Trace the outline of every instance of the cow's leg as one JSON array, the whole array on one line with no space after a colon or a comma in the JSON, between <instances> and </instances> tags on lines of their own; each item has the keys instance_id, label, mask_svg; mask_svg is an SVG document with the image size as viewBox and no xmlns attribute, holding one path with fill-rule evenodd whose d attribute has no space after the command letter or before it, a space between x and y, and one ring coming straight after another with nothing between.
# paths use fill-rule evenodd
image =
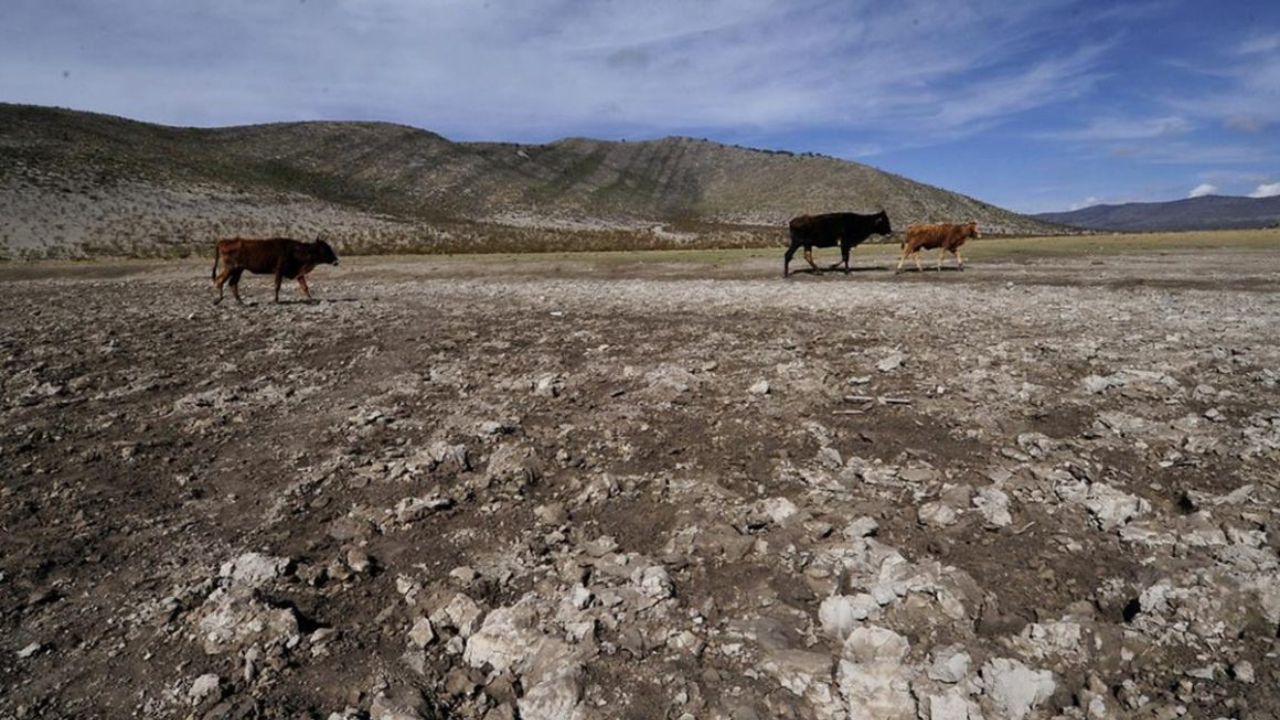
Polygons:
<instances>
[{"instance_id":1,"label":"cow's leg","mask_svg":"<svg viewBox=\"0 0 1280 720\"><path fill-rule=\"evenodd\" d=\"M937 271L941 273L943 260L947 252L948 252L946 248L940 246L936 265L937 267Z\"/></svg>"},{"instance_id":2,"label":"cow's leg","mask_svg":"<svg viewBox=\"0 0 1280 720\"><path fill-rule=\"evenodd\" d=\"M784 256L784 278L789 275L789 264L798 248L800 247L799 244L793 243L786 252Z\"/></svg>"},{"instance_id":3,"label":"cow's leg","mask_svg":"<svg viewBox=\"0 0 1280 720\"><path fill-rule=\"evenodd\" d=\"M921 260L921 253L919 249L914 253L913 253L918 272L923 272Z\"/></svg>"},{"instance_id":4,"label":"cow's leg","mask_svg":"<svg viewBox=\"0 0 1280 720\"><path fill-rule=\"evenodd\" d=\"M299 275L297 279L299 283L301 288L308 300L312 300L313 298L310 292L304 275Z\"/></svg>"},{"instance_id":5,"label":"cow's leg","mask_svg":"<svg viewBox=\"0 0 1280 720\"><path fill-rule=\"evenodd\" d=\"M963 271L964 267L964 262L962 256L958 253L958 248L952 251L957 261L958 267L959 270Z\"/></svg>"},{"instance_id":6,"label":"cow's leg","mask_svg":"<svg viewBox=\"0 0 1280 720\"><path fill-rule=\"evenodd\" d=\"M895 275L901 272L903 264L904 264L910 254L908 247L904 245L901 257L895 269Z\"/></svg>"},{"instance_id":7,"label":"cow's leg","mask_svg":"<svg viewBox=\"0 0 1280 720\"><path fill-rule=\"evenodd\" d=\"M851 247L849 244L842 242L840 246L841 256L841 261L832 264L829 269L837 269L843 263L845 273L849 273L849 255Z\"/></svg>"},{"instance_id":8,"label":"cow's leg","mask_svg":"<svg viewBox=\"0 0 1280 720\"><path fill-rule=\"evenodd\" d=\"M224 297L224 292L223 287L224 285L232 274L232 270L228 267L225 267L215 280L214 283L219 293L218 298L214 300L214 304L220 303ZM235 288L233 284L233 292Z\"/></svg>"},{"instance_id":9,"label":"cow's leg","mask_svg":"<svg viewBox=\"0 0 1280 720\"><path fill-rule=\"evenodd\" d=\"M812 256L812 247L806 246L804 252L804 257L814 272L821 272L820 268L815 263Z\"/></svg>"},{"instance_id":10,"label":"cow's leg","mask_svg":"<svg viewBox=\"0 0 1280 720\"><path fill-rule=\"evenodd\" d=\"M237 269L231 273L229 281L233 295L238 304L243 304L243 301L239 293L238 288L239 283L243 270L241 269Z\"/></svg>"}]
</instances>

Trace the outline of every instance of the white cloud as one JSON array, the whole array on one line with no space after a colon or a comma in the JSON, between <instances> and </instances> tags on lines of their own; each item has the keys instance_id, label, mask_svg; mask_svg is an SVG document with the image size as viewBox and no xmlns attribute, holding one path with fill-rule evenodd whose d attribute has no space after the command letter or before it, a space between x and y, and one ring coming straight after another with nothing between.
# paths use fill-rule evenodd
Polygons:
<instances>
[{"instance_id":1,"label":"white cloud","mask_svg":"<svg viewBox=\"0 0 1280 720\"><path fill-rule=\"evenodd\" d=\"M1188 198L1196 198L1214 194L1218 192L1218 187L1212 184L1206 183L1201 183L1191 190L1188 195Z\"/></svg>"},{"instance_id":2,"label":"white cloud","mask_svg":"<svg viewBox=\"0 0 1280 720\"><path fill-rule=\"evenodd\" d=\"M1260 198L1280 196L1280 182L1274 183L1265 183L1258 185L1256 189L1248 195L1252 198Z\"/></svg>"},{"instance_id":3,"label":"white cloud","mask_svg":"<svg viewBox=\"0 0 1280 720\"><path fill-rule=\"evenodd\" d=\"M1081 5L1077 0L1056 0L1014 7L1001 0L908 0L902 3L763 0L654 0L647 2L414 0L312 1L298 3L120 0L107 9L88 0L6 0L6 22L0 29L0 97L10 101L73 106L175 124L223 124L285 119L384 119L425 126L456 138L550 139L568 134L646 135L716 131L784 133L796 129L880 132L924 144L971 134L1018 113L1081 95L1093 87L1108 41L1070 51L1046 40L1058 30L1052 13ZM971 39L958 45L921 38L925 28L947 28L947 37Z\"/></svg>"},{"instance_id":4,"label":"white cloud","mask_svg":"<svg viewBox=\"0 0 1280 720\"><path fill-rule=\"evenodd\" d=\"M1073 203L1069 206L1069 210L1073 211L1097 205L1101 203L1101 201L1098 197L1090 196L1081 202Z\"/></svg>"}]
</instances>

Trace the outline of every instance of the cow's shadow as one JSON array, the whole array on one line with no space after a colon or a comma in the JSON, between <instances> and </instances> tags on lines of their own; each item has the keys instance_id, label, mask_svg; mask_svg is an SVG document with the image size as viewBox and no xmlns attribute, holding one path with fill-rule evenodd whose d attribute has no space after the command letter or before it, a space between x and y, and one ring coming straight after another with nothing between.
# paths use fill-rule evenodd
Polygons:
<instances>
[{"instance_id":1,"label":"cow's shadow","mask_svg":"<svg viewBox=\"0 0 1280 720\"><path fill-rule=\"evenodd\" d=\"M349 298L284 299L281 299L278 303L273 301L247 301L243 303L243 307L255 307L264 306L268 307L276 305L283 306L296 306L317 305L343 303L352 303L361 302L360 298L347 297Z\"/></svg>"},{"instance_id":2,"label":"cow's shadow","mask_svg":"<svg viewBox=\"0 0 1280 720\"><path fill-rule=\"evenodd\" d=\"M883 272L892 270L894 268L889 265L855 265L846 270L842 267L824 267L816 269L812 268L798 268L790 272L794 275L799 274L818 276L833 274L845 275L869 272Z\"/></svg>"},{"instance_id":3,"label":"cow's shadow","mask_svg":"<svg viewBox=\"0 0 1280 720\"><path fill-rule=\"evenodd\" d=\"M898 271L894 274L899 274L908 272L917 274L941 272L963 272L963 269L953 266L944 266L940 268L935 266L927 266L921 269L913 267L905 267Z\"/></svg>"}]
</instances>

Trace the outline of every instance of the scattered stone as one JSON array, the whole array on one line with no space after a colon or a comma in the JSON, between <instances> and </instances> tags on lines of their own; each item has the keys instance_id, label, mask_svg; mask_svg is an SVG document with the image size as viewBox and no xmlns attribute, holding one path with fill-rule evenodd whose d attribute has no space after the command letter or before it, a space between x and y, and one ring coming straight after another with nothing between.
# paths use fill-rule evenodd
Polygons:
<instances>
[{"instance_id":1,"label":"scattered stone","mask_svg":"<svg viewBox=\"0 0 1280 720\"><path fill-rule=\"evenodd\" d=\"M399 686L388 692L379 693L374 697L369 710L371 720L424 720L428 718L426 702L420 691L410 686Z\"/></svg>"},{"instance_id":2,"label":"scattered stone","mask_svg":"<svg viewBox=\"0 0 1280 720\"><path fill-rule=\"evenodd\" d=\"M940 501L932 501L919 507L917 512L919 523L928 527L942 528L954 524L958 519L958 513L952 506Z\"/></svg>"},{"instance_id":3,"label":"scattered stone","mask_svg":"<svg viewBox=\"0 0 1280 720\"><path fill-rule=\"evenodd\" d=\"M563 525L568 520L568 516L564 503L556 502L538 506L534 510L534 515L541 522L548 525L557 526Z\"/></svg>"},{"instance_id":4,"label":"scattered stone","mask_svg":"<svg viewBox=\"0 0 1280 720\"><path fill-rule=\"evenodd\" d=\"M960 683L968 676L971 659L969 654L959 644L938 649L933 652L933 660L927 671L927 675L930 679L951 684Z\"/></svg>"},{"instance_id":5,"label":"scattered stone","mask_svg":"<svg viewBox=\"0 0 1280 720\"><path fill-rule=\"evenodd\" d=\"M900 352L895 352L877 362L876 367L880 372L886 373L897 369L902 366L905 360L905 354Z\"/></svg>"},{"instance_id":6,"label":"scattered stone","mask_svg":"<svg viewBox=\"0 0 1280 720\"><path fill-rule=\"evenodd\" d=\"M819 621L825 633L832 637L844 641L860 622L879 613L880 605L872 595L864 593L851 596L839 595L826 598L821 604L819 610Z\"/></svg>"},{"instance_id":7,"label":"scattered stone","mask_svg":"<svg viewBox=\"0 0 1280 720\"><path fill-rule=\"evenodd\" d=\"M978 490L972 501L973 505L989 524L999 527L1004 527L1012 524L1012 518L1009 512L1009 496L1000 489L993 487L986 487Z\"/></svg>"},{"instance_id":8,"label":"scattered stone","mask_svg":"<svg viewBox=\"0 0 1280 720\"><path fill-rule=\"evenodd\" d=\"M216 700L221 698L221 679L217 674L209 673L200 676L193 681L187 693L188 698L193 706L199 706L210 700Z\"/></svg>"},{"instance_id":9,"label":"scattered stone","mask_svg":"<svg viewBox=\"0 0 1280 720\"><path fill-rule=\"evenodd\" d=\"M917 706L911 695L907 674L902 663L909 649L907 639L887 629L873 626L863 626L854 630L845 641L837 674L840 692L846 703L849 719L854 720L914 720Z\"/></svg>"},{"instance_id":10,"label":"scattered stone","mask_svg":"<svg viewBox=\"0 0 1280 720\"><path fill-rule=\"evenodd\" d=\"M674 592L674 585L666 569L659 565L636 569L631 575L631 581L640 587L641 591L650 598L659 599L664 599L672 596Z\"/></svg>"},{"instance_id":11,"label":"scattered stone","mask_svg":"<svg viewBox=\"0 0 1280 720\"><path fill-rule=\"evenodd\" d=\"M1012 720L1021 720L1050 698L1057 688L1051 671L1034 671L1016 659L993 658L983 666L981 672L987 695L1000 717L1006 717Z\"/></svg>"},{"instance_id":12,"label":"scattered stone","mask_svg":"<svg viewBox=\"0 0 1280 720\"><path fill-rule=\"evenodd\" d=\"M368 572L372 567L372 561L369 555L363 549L357 548L351 548L346 555L346 563L354 572L362 574Z\"/></svg>"},{"instance_id":13,"label":"scattered stone","mask_svg":"<svg viewBox=\"0 0 1280 720\"><path fill-rule=\"evenodd\" d=\"M760 380L750 386L749 393L753 395L762 396L769 394L771 390L770 384L765 380Z\"/></svg>"},{"instance_id":14,"label":"scattered stone","mask_svg":"<svg viewBox=\"0 0 1280 720\"><path fill-rule=\"evenodd\" d=\"M468 638L479 628L484 615L483 609L473 600L465 594L457 593L441 611L443 616L449 627L454 628L462 638Z\"/></svg>"},{"instance_id":15,"label":"scattered stone","mask_svg":"<svg viewBox=\"0 0 1280 720\"><path fill-rule=\"evenodd\" d=\"M1092 515L1097 526L1104 531L1113 530L1123 525L1133 518L1150 511L1150 503L1144 499L1128 494L1102 483L1094 483L1089 488L1084 504Z\"/></svg>"},{"instance_id":16,"label":"scattered stone","mask_svg":"<svg viewBox=\"0 0 1280 720\"><path fill-rule=\"evenodd\" d=\"M250 588L257 588L284 574L291 564L290 558L270 556L251 551L225 563L220 567L220 575L235 584Z\"/></svg>"},{"instance_id":17,"label":"scattered stone","mask_svg":"<svg viewBox=\"0 0 1280 720\"><path fill-rule=\"evenodd\" d=\"M843 537L850 540L866 537L874 536L879 530L879 524L875 519L867 516L863 516L854 520L847 525L842 532Z\"/></svg>"},{"instance_id":18,"label":"scattered stone","mask_svg":"<svg viewBox=\"0 0 1280 720\"><path fill-rule=\"evenodd\" d=\"M20 659L26 659L32 657L43 649L43 645L38 642L33 642L16 652L16 656Z\"/></svg>"},{"instance_id":19,"label":"scattered stone","mask_svg":"<svg viewBox=\"0 0 1280 720\"><path fill-rule=\"evenodd\" d=\"M429 619L425 617L419 617L415 621L409 633L409 637L414 646L419 648L423 648L431 644L435 640L436 635Z\"/></svg>"}]
</instances>

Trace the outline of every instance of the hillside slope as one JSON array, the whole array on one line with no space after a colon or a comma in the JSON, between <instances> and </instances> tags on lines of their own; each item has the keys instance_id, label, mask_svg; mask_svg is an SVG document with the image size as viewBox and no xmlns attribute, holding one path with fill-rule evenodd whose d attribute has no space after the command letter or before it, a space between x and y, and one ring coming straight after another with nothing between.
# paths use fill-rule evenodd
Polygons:
<instances>
[{"instance_id":1,"label":"hillside slope","mask_svg":"<svg viewBox=\"0 0 1280 720\"><path fill-rule=\"evenodd\" d=\"M1241 229L1271 227L1280 222L1280 196L1262 198L1211 195L1168 202L1097 205L1070 212L1045 213L1032 216L1047 222L1094 230L1131 231L1228 229Z\"/></svg>"},{"instance_id":2,"label":"hillside slope","mask_svg":"<svg viewBox=\"0 0 1280 720\"><path fill-rule=\"evenodd\" d=\"M338 122L287 123L212 129L174 128L70 110L0 104L0 251L14 257L182 253L215 237L239 234L326 235L347 251L524 249L780 243L788 218L804 212L887 210L897 227L913 222L976 219L991 233L1046 233L1052 226L982 202L849 161L733 147L687 137L638 142L611 142L573 138L541 145L453 142L429 131L386 123Z\"/></svg>"}]
</instances>

